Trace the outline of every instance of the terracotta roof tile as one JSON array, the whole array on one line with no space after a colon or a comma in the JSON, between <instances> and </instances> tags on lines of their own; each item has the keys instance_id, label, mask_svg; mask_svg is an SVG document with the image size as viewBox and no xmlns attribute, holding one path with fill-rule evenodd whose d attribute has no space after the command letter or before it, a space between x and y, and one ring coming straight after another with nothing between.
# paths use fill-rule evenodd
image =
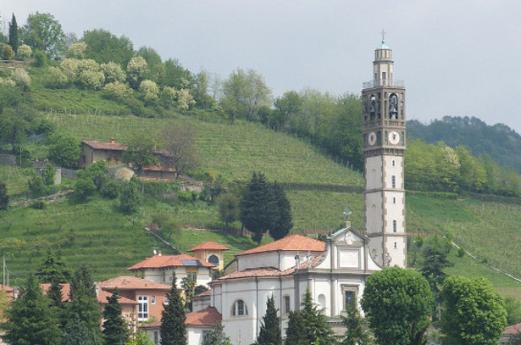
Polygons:
<instances>
[{"instance_id":1,"label":"terracotta roof tile","mask_svg":"<svg viewBox=\"0 0 521 345\"><path fill-rule=\"evenodd\" d=\"M150 257L130 267L129 270L135 270L151 268L156 268L179 267L188 266L205 267L210 268L215 266L213 265L202 261L192 256L185 254L179 254L181 255L168 256L158 255Z\"/></svg>"},{"instance_id":2,"label":"terracotta roof tile","mask_svg":"<svg viewBox=\"0 0 521 345\"><path fill-rule=\"evenodd\" d=\"M504 335L514 335L520 333L521 333L521 323L516 324L512 325L511 325L505 328L505 329L503 332Z\"/></svg>"},{"instance_id":3,"label":"terracotta roof tile","mask_svg":"<svg viewBox=\"0 0 521 345\"><path fill-rule=\"evenodd\" d=\"M103 290L99 290L99 292L97 296L98 303L102 304L106 304L108 303L107 298L109 298L112 294L111 292ZM134 305L138 304L137 301L127 298L123 296L119 296L118 303L124 305Z\"/></svg>"},{"instance_id":4,"label":"terracotta roof tile","mask_svg":"<svg viewBox=\"0 0 521 345\"><path fill-rule=\"evenodd\" d=\"M222 244L215 242L208 241L200 244L190 249L190 253L191 252L203 250L229 250L229 248Z\"/></svg>"},{"instance_id":5,"label":"terracotta roof tile","mask_svg":"<svg viewBox=\"0 0 521 345\"><path fill-rule=\"evenodd\" d=\"M106 142L99 141L95 140L84 140L83 143L94 149L99 150L100 150L123 151L127 149L128 146L119 143L114 141Z\"/></svg>"},{"instance_id":6,"label":"terracotta roof tile","mask_svg":"<svg viewBox=\"0 0 521 345\"><path fill-rule=\"evenodd\" d=\"M210 289L208 290L207 290L199 294L194 296L193 298L196 299L203 299L211 296L212 294L212 290Z\"/></svg>"},{"instance_id":7,"label":"terracotta roof tile","mask_svg":"<svg viewBox=\"0 0 521 345\"><path fill-rule=\"evenodd\" d=\"M189 326L198 327L212 327L216 325L221 322L222 318L221 314L213 307L209 307L199 311L187 313L186 318L185 325Z\"/></svg>"},{"instance_id":8,"label":"terracotta roof tile","mask_svg":"<svg viewBox=\"0 0 521 345\"><path fill-rule=\"evenodd\" d=\"M325 250L325 244L324 242L300 235L289 235L279 240L244 251L237 254L238 255L245 255L252 254L275 251L299 251L322 252Z\"/></svg>"},{"instance_id":9,"label":"terracotta roof tile","mask_svg":"<svg viewBox=\"0 0 521 345\"><path fill-rule=\"evenodd\" d=\"M170 290L170 285L162 284L132 276L119 276L99 283L100 288L104 290L112 290L116 289L123 290L131 290L138 289L142 290L146 289L165 290Z\"/></svg>"}]
</instances>

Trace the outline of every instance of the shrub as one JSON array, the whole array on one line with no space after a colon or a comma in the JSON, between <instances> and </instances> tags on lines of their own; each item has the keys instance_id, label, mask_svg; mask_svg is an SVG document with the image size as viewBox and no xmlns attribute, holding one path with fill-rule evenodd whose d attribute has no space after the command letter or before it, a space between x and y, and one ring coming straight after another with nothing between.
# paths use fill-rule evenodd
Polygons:
<instances>
[{"instance_id":1,"label":"shrub","mask_svg":"<svg viewBox=\"0 0 521 345\"><path fill-rule=\"evenodd\" d=\"M64 59L60 64L60 67L63 72L66 76L68 78L69 82L74 82L78 73L79 64L79 60L70 58L66 58L68 59Z\"/></svg>"},{"instance_id":2,"label":"shrub","mask_svg":"<svg viewBox=\"0 0 521 345\"><path fill-rule=\"evenodd\" d=\"M76 181L74 189L74 195L77 201L84 201L88 200L90 196L94 194L96 190L96 186L91 178L80 178Z\"/></svg>"},{"instance_id":3,"label":"shrub","mask_svg":"<svg viewBox=\"0 0 521 345\"><path fill-rule=\"evenodd\" d=\"M117 82L112 82L105 85L103 89L105 97L118 101L122 101L128 98L132 97L132 91L126 84L119 82L115 81Z\"/></svg>"},{"instance_id":4,"label":"shrub","mask_svg":"<svg viewBox=\"0 0 521 345\"><path fill-rule=\"evenodd\" d=\"M87 44L83 41L79 41L72 44L69 48L67 52L66 56L70 58L81 59L85 57L85 52L87 48Z\"/></svg>"},{"instance_id":5,"label":"shrub","mask_svg":"<svg viewBox=\"0 0 521 345\"><path fill-rule=\"evenodd\" d=\"M45 53L40 50L36 50L34 53L34 63L33 63L35 67L43 67L47 65L47 57Z\"/></svg>"},{"instance_id":6,"label":"shrub","mask_svg":"<svg viewBox=\"0 0 521 345\"><path fill-rule=\"evenodd\" d=\"M44 80L44 85L49 88L59 89L60 88L64 88L68 86L69 79L68 78L66 74L60 69L56 67L50 67L47 71L46 76Z\"/></svg>"},{"instance_id":7,"label":"shrub","mask_svg":"<svg viewBox=\"0 0 521 345\"><path fill-rule=\"evenodd\" d=\"M80 73L83 71L89 71L100 72L101 70L100 66L95 60L91 59L79 59L81 60L77 60L78 66L78 73Z\"/></svg>"},{"instance_id":8,"label":"shrub","mask_svg":"<svg viewBox=\"0 0 521 345\"><path fill-rule=\"evenodd\" d=\"M123 187L119 199L120 205L120 209L123 213L130 214L135 213L139 208L142 202L142 196L139 190L139 186L137 182L131 181Z\"/></svg>"},{"instance_id":9,"label":"shrub","mask_svg":"<svg viewBox=\"0 0 521 345\"><path fill-rule=\"evenodd\" d=\"M139 87L141 82L144 78L146 74L148 69L148 65L146 61L143 57L139 56L134 56L129 62L127 66L127 70L128 80L131 86L135 89Z\"/></svg>"},{"instance_id":10,"label":"shrub","mask_svg":"<svg viewBox=\"0 0 521 345\"><path fill-rule=\"evenodd\" d=\"M113 62L108 62L110 63L101 64L101 69L103 72L105 77L105 81L108 83L119 82L123 83L126 79L126 75L120 65Z\"/></svg>"},{"instance_id":11,"label":"shrub","mask_svg":"<svg viewBox=\"0 0 521 345\"><path fill-rule=\"evenodd\" d=\"M164 87L161 93L161 99L163 106L167 108L171 108L175 107L177 98L177 90L173 87L165 86L167 87Z\"/></svg>"},{"instance_id":12,"label":"shrub","mask_svg":"<svg viewBox=\"0 0 521 345\"><path fill-rule=\"evenodd\" d=\"M178 109L182 111L186 111L188 110L195 105L196 102L188 89L182 89L178 91L177 96L177 103Z\"/></svg>"},{"instance_id":13,"label":"shrub","mask_svg":"<svg viewBox=\"0 0 521 345\"><path fill-rule=\"evenodd\" d=\"M28 90L30 87L31 83L31 79L29 75L24 68L17 68L13 71L12 75L12 79L16 84L18 86L24 90Z\"/></svg>"},{"instance_id":14,"label":"shrub","mask_svg":"<svg viewBox=\"0 0 521 345\"><path fill-rule=\"evenodd\" d=\"M44 180L39 176L35 176L29 180L28 183L29 193L31 197L39 197L45 195L46 195L50 192L50 188L49 187L45 185Z\"/></svg>"},{"instance_id":15,"label":"shrub","mask_svg":"<svg viewBox=\"0 0 521 345\"><path fill-rule=\"evenodd\" d=\"M17 54L18 59L22 60L26 60L30 58L32 55L32 51L31 47L25 44L23 44L18 47Z\"/></svg>"},{"instance_id":16,"label":"shrub","mask_svg":"<svg viewBox=\"0 0 521 345\"><path fill-rule=\"evenodd\" d=\"M95 90L99 89L103 86L105 79L104 75L102 72L98 72L90 70L83 70L85 71L81 71L78 77L78 84L82 87L86 89L91 89Z\"/></svg>"},{"instance_id":17,"label":"shrub","mask_svg":"<svg viewBox=\"0 0 521 345\"><path fill-rule=\"evenodd\" d=\"M41 200L36 200L38 201L34 201L30 206L31 208L36 209L42 210L46 208L46 204L45 202Z\"/></svg>"},{"instance_id":18,"label":"shrub","mask_svg":"<svg viewBox=\"0 0 521 345\"><path fill-rule=\"evenodd\" d=\"M177 194L179 200L183 202L194 202L198 199L198 195L196 192L190 191L179 191Z\"/></svg>"},{"instance_id":19,"label":"shrub","mask_svg":"<svg viewBox=\"0 0 521 345\"><path fill-rule=\"evenodd\" d=\"M140 84L139 91L141 92L143 99L146 103L151 104L157 101L158 99L159 93L159 89L157 85L154 81L148 80L143 80Z\"/></svg>"},{"instance_id":20,"label":"shrub","mask_svg":"<svg viewBox=\"0 0 521 345\"><path fill-rule=\"evenodd\" d=\"M466 254L465 253L464 249L460 247L459 249L458 247L457 256L461 258L462 257Z\"/></svg>"},{"instance_id":21,"label":"shrub","mask_svg":"<svg viewBox=\"0 0 521 345\"><path fill-rule=\"evenodd\" d=\"M119 188L120 190L118 183L112 180L109 180L101 187L100 192L101 194L104 198L113 199L117 198L119 194Z\"/></svg>"},{"instance_id":22,"label":"shrub","mask_svg":"<svg viewBox=\"0 0 521 345\"><path fill-rule=\"evenodd\" d=\"M13 89L16 85L16 84L12 79L4 78L0 78L0 86L7 87L13 87Z\"/></svg>"},{"instance_id":23,"label":"shrub","mask_svg":"<svg viewBox=\"0 0 521 345\"><path fill-rule=\"evenodd\" d=\"M76 168L80 157L80 145L79 141L74 138L70 136L59 134L53 134L49 139L50 144L48 156L53 162L59 166L70 168Z\"/></svg>"},{"instance_id":24,"label":"shrub","mask_svg":"<svg viewBox=\"0 0 521 345\"><path fill-rule=\"evenodd\" d=\"M7 44L1 44L0 47L0 52L2 59L6 60L10 60L14 59L15 55L15 53L11 46Z\"/></svg>"}]
</instances>

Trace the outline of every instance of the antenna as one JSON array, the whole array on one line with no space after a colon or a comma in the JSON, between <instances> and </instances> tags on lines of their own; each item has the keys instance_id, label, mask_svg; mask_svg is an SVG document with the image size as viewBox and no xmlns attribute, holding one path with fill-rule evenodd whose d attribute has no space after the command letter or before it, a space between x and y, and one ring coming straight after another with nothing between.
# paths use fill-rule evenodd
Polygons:
<instances>
[{"instance_id":1,"label":"antenna","mask_svg":"<svg viewBox=\"0 0 521 345\"><path fill-rule=\"evenodd\" d=\"M382 44L386 43L385 42L385 35L386 33L384 29L383 28L381 33L382 37Z\"/></svg>"}]
</instances>

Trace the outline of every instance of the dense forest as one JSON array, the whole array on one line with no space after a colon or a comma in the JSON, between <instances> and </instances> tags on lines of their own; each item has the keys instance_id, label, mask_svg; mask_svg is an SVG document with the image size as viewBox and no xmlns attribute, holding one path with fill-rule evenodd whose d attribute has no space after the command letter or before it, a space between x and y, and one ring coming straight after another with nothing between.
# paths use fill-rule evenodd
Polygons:
<instances>
[{"instance_id":1,"label":"dense forest","mask_svg":"<svg viewBox=\"0 0 521 345\"><path fill-rule=\"evenodd\" d=\"M488 125L481 120L475 117L460 117L446 116L439 120L435 120L428 124L424 124L415 120L408 121L408 132L409 138L417 138L431 144L441 141L452 147L463 145L469 148L474 155L483 156L488 156L502 166L509 167L521 172L521 136L511 128L503 124Z\"/></svg>"}]
</instances>

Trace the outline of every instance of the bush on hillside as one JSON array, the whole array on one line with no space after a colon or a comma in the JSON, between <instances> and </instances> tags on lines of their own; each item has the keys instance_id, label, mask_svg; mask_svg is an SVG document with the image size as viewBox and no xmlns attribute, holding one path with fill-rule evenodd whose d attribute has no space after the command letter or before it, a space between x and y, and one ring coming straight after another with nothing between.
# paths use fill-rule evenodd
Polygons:
<instances>
[{"instance_id":1,"label":"bush on hillside","mask_svg":"<svg viewBox=\"0 0 521 345\"><path fill-rule=\"evenodd\" d=\"M146 61L143 57L139 56L134 56L129 62L127 66L127 74L128 80L130 84L134 89L138 89L142 81L143 81L148 70L148 65Z\"/></svg>"},{"instance_id":2,"label":"bush on hillside","mask_svg":"<svg viewBox=\"0 0 521 345\"><path fill-rule=\"evenodd\" d=\"M45 53L40 50L35 50L34 55L34 63L33 63L35 67L43 67L47 65L47 57Z\"/></svg>"},{"instance_id":3,"label":"bush on hillside","mask_svg":"<svg viewBox=\"0 0 521 345\"><path fill-rule=\"evenodd\" d=\"M50 67L47 71L44 81L44 85L48 88L58 89L67 87L69 83L69 81L66 74L59 68L55 67Z\"/></svg>"},{"instance_id":4,"label":"bush on hillside","mask_svg":"<svg viewBox=\"0 0 521 345\"><path fill-rule=\"evenodd\" d=\"M143 80L140 84L139 90L146 104L153 104L158 100L159 96L159 88L155 82L150 80Z\"/></svg>"},{"instance_id":5,"label":"bush on hillside","mask_svg":"<svg viewBox=\"0 0 521 345\"><path fill-rule=\"evenodd\" d=\"M14 59L15 55L15 53L11 46L7 44L0 44L0 54L2 59L6 60L10 60Z\"/></svg>"},{"instance_id":6,"label":"bush on hillside","mask_svg":"<svg viewBox=\"0 0 521 345\"><path fill-rule=\"evenodd\" d=\"M28 187L30 196L34 198L44 196L50 194L53 190L52 186L46 185L44 179L40 176L35 176L29 180L28 183Z\"/></svg>"},{"instance_id":7,"label":"bush on hillside","mask_svg":"<svg viewBox=\"0 0 521 345\"><path fill-rule=\"evenodd\" d=\"M101 69L103 72L105 77L105 81L108 83L119 82L123 83L126 79L126 75L120 65L113 62L108 62L110 63L105 63L100 65Z\"/></svg>"},{"instance_id":8,"label":"bush on hillside","mask_svg":"<svg viewBox=\"0 0 521 345\"><path fill-rule=\"evenodd\" d=\"M105 198L110 199L114 199L118 197L120 191L120 187L116 181L112 180L108 180L101 186L100 191L101 195Z\"/></svg>"},{"instance_id":9,"label":"bush on hillside","mask_svg":"<svg viewBox=\"0 0 521 345\"><path fill-rule=\"evenodd\" d=\"M175 106L177 102L177 90L173 87L166 86L162 89L161 94L161 102L164 107L169 109L175 107Z\"/></svg>"},{"instance_id":10,"label":"bush on hillside","mask_svg":"<svg viewBox=\"0 0 521 345\"><path fill-rule=\"evenodd\" d=\"M188 89L180 89L177 93L177 106L180 111L186 111L193 107L195 105L195 101L193 97Z\"/></svg>"},{"instance_id":11,"label":"bush on hillside","mask_svg":"<svg viewBox=\"0 0 521 345\"><path fill-rule=\"evenodd\" d=\"M78 180L77 178L74 188L74 196L76 200L81 202L86 201L96 192L96 186L91 178L80 178Z\"/></svg>"},{"instance_id":12,"label":"bush on hillside","mask_svg":"<svg viewBox=\"0 0 521 345\"><path fill-rule=\"evenodd\" d=\"M80 157L80 144L78 140L73 137L61 134L53 134L49 139L49 159L59 166L67 168L73 168L77 167Z\"/></svg>"},{"instance_id":13,"label":"bush on hillside","mask_svg":"<svg viewBox=\"0 0 521 345\"><path fill-rule=\"evenodd\" d=\"M11 77L17 86L26 91L30 89L31 83L31 78L25 69L21 68L16 68L13 72Z\"/></svg>"},{"instance_id":14,"label":"bush on hillside","mask_svg":"<svg viewBox=\"0 0 521 345\"><path fill-rule=\"evenodd\" d=\"M87 44L83 41L79 41L72 44L69 48L66 54L67 58L83 59L85 56L85 52L87 48Z\"/></svg>"},{"instance_id":15,"label":"bush on hillside","mask_svg":"<svg viewBox=\"0 0 521 345\"><path fill-rule=\"evenodd\" d=\"M130 214L134 213L138 210L142 203L142 196L139 190L139 184L134 180L130 181L130 182L123 186L119 199L120 205L120 209L123 213Z\"/></svg>"},{"instance_id":16,"label":"bush on hillside","mask_svg":"<svg viewBox=\"0 0 521 345\"><path fill-rule=\"evenodd\" d=\"M85 70L80 72L77 81L80 86L86 89L90 89L97 90L102 88L105 80L104 73L90 70Z\"/></svg>"},{"instance_id":17,"label":"bush on hillside","mask_svg":"<svg viewBox=\"0 0 521 345\"><path fill-rule=\"evenodd\" d=\"M67 58L60 63L60 67L63 72L67 77L69 82L75 82L78 71L79 65L79 59Z\"/></svg>"},{"instance_id":18,"label":"bush on hillside","mask_svg":"<svg viewBox=\"0 0 521 345\"><path fill-rule=\"evenodd\" d=\"M12 88L16 87L16 84L12 79L8 78L0 78L0 86L7 88Z\"/></svg>"},{"instance_id":19,"label":"bush on hillside","mask_svg":"<svg viewBox=\"0 0 521 345\"><path fill-rule=\"evenodd\" d=\"M104 95L106 98L111 99L117 101L124 101L124 100L133 96L132 94L133 92L126 84L119 82L113 82L106 84L103 89Z\"/></svg>"},{"instance_id":20,"label":"bush on hillside","mask_svg":"<svg viewBox=\"0 0 521 345\"><path fill-rule=\"evenodd\" d=\"M23 44L19 46L17 52L17 58L21 60L28 60L32 55L32 51L31 47L25 44Z\"/></svg>"}]
</instances>

